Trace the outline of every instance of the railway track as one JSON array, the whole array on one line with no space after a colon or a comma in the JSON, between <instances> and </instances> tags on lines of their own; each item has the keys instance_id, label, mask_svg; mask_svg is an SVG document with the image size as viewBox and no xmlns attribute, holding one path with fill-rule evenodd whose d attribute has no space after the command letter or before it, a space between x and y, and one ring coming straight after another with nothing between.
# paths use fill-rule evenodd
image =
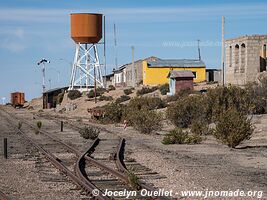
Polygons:
<instances>
[{"instance_id":1,"label":"railway track","mask_svg":"<svg viewBox=\"0 0 267 200\"><path fill-rule=\"evenodd\" d=\"M85 152L83 154L68 144L62 141L58 138L45 131L40 131L40 135L32 134L30 136L21 129L17 131L37 149L45 155L46 159L50 161L54 166L66 175L77 185L81 188L90 199L98 199L102 200L107 199L114 199L114 197L109 197L102 195L106 191L111 191L134 190L130 186L128 171L123 161L125 141L124 139L116 140L95 140L89 149ZM47 144L47 142L43 143L41 138L38 137L41 135L48 137L52 141L63 146L67 151L72 153L78 159L76 162L72 159L68 160L62 160L54 154L53 154L46 148L55 150L55 144ZM150 191L156 191L153 187L149 186L142 181L139 181L140 188ZM135 199L168 199L164 197L151 197L145 198L139 195L132 198ZM31 128L36 130L35 127L27 122L20 119L24 123ZM94 196L93 192L97 190L99 195ZM105 145L99 149L98 143ZM56 154L62 151L56 150ZM117 145L113 145L117 142ZM73 163L77 163L74 166ZM96 151L97 148L99 152Z\"/></svg>"},{"instance_id":2,"label":"railway track","mask_svg":"<svg viewBox=\"0 0 267 200\"><path fill-rule=\"evenodd\" d=\"M118 149L116 151L112 150L112 145L108 151L104 150L110 146L110 140L107 141L102 139L95 141L88 151L93 153L85 156L86 160L89 161L90 166L88 170L90 173L94 169L97 171L99 168L108 173L112 174L113 177L120 177L115 180L110 180L106 179L105 181L111 183L105 186L116 185L129 184L129 168L133 173L138 175L140 188L151 192L157 191L153 186L146 183L146 180L151 179L161 179L166 177L160 176L156 173L134 161L133 159L125 159L123 155L125 154L124 150L126 142L125 139L117 140ZM70 127L76 130L80 130L82 125L78 125L72 120L70 121L64 118L60 118L60 120L54 117L45 115L37 116L39 117L43 117L51 120L55 120L58 124L62 121ZM101 179L100 181L98 177L95 177L96 172L92 172L94 179L97 178L96 185L100 184L100 188L103 188ZM100 143L108 143L105 145L102 144L102 149L96 146ZM104 131L111 133L111 132L106 130L104 127L99 127ZM169 199L167 198L160 197L158 198L152 198L155 199ZM99 149L98 152L94 152L95 148ZM123 188L116 188L118 191ZM104 157L104 152L106 151L106 155ZM112 159L115 162L111 162ZM124 163L124 159L126 162L126 164ZM128 188L129 191L132 188ZM119 173L116 172L118 169ZM116 170L111 170L116 168ZM104 165L103 167L102 162ZM111 143L114 144L114 142Z\"/></svg>"},{"instance_id":3,"label":"railway track","mask_svg":"<svg viewBox=\"0 0 267 200\"><path fill-rule=\"evenodd\" d=\"M74 157L79 157L80 152L79 152L69 145L59 140L58 138L50 136L47 132L41 131L37 134L33 132L30 132L26 130L22 130L26 128L22 128L17 130L20 135L43 154L48 161L55 167L67 176L73 182L86 193L86 195L93 199L100 200L104 200L108 198L95 197L90 193L97 188L88 181L79 178L75 173L81 173L82 167L83 166L75 165L77 161ZM62 159L55 155L65 154L66 151L73 154L73 155L66 159ZM9 122L15 126L14 121L10 119L9 113L5 112L5 117ZM25 124L33 129L32 125L22 120L24 124ZM44 140L44 134L47 137ZM48 143L47 138L51 141ZM2 110L1 114L4 115ZM53 150L53 153L50 151ZM73 167L75 170L73 171Z\"/></svg>"}]
</instances>

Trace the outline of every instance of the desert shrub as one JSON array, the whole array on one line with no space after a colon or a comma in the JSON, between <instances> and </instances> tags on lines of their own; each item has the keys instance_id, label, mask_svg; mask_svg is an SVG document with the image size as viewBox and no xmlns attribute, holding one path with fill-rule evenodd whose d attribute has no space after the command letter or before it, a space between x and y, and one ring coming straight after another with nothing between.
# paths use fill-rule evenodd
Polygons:
<instances>
[{"instance_id":1,"label":"desert shrub","mask_svg":"<svg viewBox=\"0 0 267 200\"><path fill-rule=\"evenodd\" d=\"M108 88L109 91L116 90L115 86L111 85L109 85Z\"/></svg>"},{"instance_id":2,"label":"desert shrub","mask_svg":"<svg viewBox=\"0 0 267 200\"><path fill-rule=\"evenodd\" d=\"M220 116L216 124L216 127L214 131L214 136L223 143L228 145L228 146L233 148L240 144L243 140L249 139L252 133L254 128L253 127L250 119L248 119L246 115L240 112L234 108L230 108L222 114Z\"/></svg>"},{"instance_id":3,"label":"desert shrub","mask_svg":"<svg viewBox=\"0 0 267 200\"><path fill-rule=\"evenodd\" d=\"M247 95L249 107L249 113L257 114L261 114L265 113L266 108L267 90L267 79L262 79L261 78L260 83L250 83L246 84L245 88L247 92Z\"/></svg>"},{"instance_id":4,"label":"desert shrub","mask_svg":"<svg viewBox=\"0 0 267 200\"><path fill-rule=\"evenodd\" d=\"M113 97L111 96L105 96L103 95L99 97L99 101L112 101L113 99Z\"/></svg>"},{"instance_id":5,"label":"desert shrub","mask_svg":"<svg viewBox=\"0 0 267 200\"><path fill-rule=\"evenodd\" d=\"M21 130L22 126L22 122L20 120L18 123L18 129Z\"/></svg>"},{"instance_id":6,"label":"desert shrub","mask_svg":"<svg viewBox=\"0 0 267 200\"><path fill-rule=\"evenodd\" d=\"M162 85L159 87L159 89L162 95L166 95L169 91L169 84L167 83Z\"/></svg>"},{"instance_id":7,"label":"desert shrub","mask_svg":"<svg viewBox=\"0 0 267 200\"><path fill-rule=\"evenodd\" d=\"M95 93L96 93L96 97L103 95L106 91L104 88L96 88L96 90L93 89L88 92L87 97L90 98L94 98L95 97Z\"/></svg>"},{"instance_id":8,"label":"desert shrub","mask_svg":"<svg viewBox=\"0 0 267 200\"><path fill-rule=\"evenodd\" d=\"M187 128L193 121L198 120L205 120L209 121L209 117L207 114L207 108L205 98L201 95L197 95L193 96L189 96L181 99L168 106L166 114L167 118L176 126L182 128Z\"/></svg>"},{"instance_id":9,"label":"desert shrub","mask_svg":"<svg viewBox=\"0 0 267 200\"><path fill-rule=\"evenodd\" d=\"M41 121L37 121L37 123L36 124L38 129L41 129L42 125L42 122Z\"/></svg>"},{"instance_id":10,"label":"desert shrub","mask_svg":"<svg viewBox=\"0 0 267 200\"><path fill-rule=\"evenodd\" d=\"M133 110L147 109L149 110L158 109L166 107L166 106L165 102L160 99L161 98L155 97L134 97L136 98L132 98L128 104L128 109Z\"/></svg>"},{"instance_id":11,"label":"desert shrub","mask_svg":"<svg viewBox=\"0 0 267 200\"><path fill-rule=\"evenodd\" d=\"M171 131L166 135L164 137L162 141L162 144L166 144L164 145L171 144L197 144L201 142L202 140L202 138L198 135L192 134L194 135L190 135L189 132L183 130L179 128L177 128Z\"/></svg>"},{"instance_id":12,"label":"desert shrub","mask_svg":"<svg viewBox=\"0 0 267 200\"><path fill-rule=\"evenodd\" d=\"M127 171L127 175L129 183L132 188L136 190L140 190L141 188L139 181L139 179L137 175L135 175L132 169L130 169Z\"/></svg>"},{"instance_id":13,"label":"desert shrub","mask_svg":"<svg viewBox=\"0 0 267 200\"><path fill-rule=\"evenodd\" d=\"M191 133L195 134L196 135L206 135L211 134L213 130L209 128L209 125L206 120L202 119L203 120L196 120L192 121L192 123L190 125L190 129Z\"/></svg>"},{"instance_id":14,"label":"desert shrub","mask_svg":"<svg viewBox=\"0 0 267 200\"><path fill-rule=\"evenodd\" d=\"M91 126L86 126L79 130L80 136L84 138L85 139L89 139L93 140L97 138L100 132L100 130Z\"/></svg>"},{"instance_id":15,"label":"desert shrub","mask_svg":"<svg viewBox=\"0 0 267 200\"><path fill-rule=\"evenodd\" d=\"M35 129L35 134L39 134L40 132L40 130L42 126L42 122L41 121L37 121L36 123L37 129Z\"/></svg>"},{"instance_id":16,"label":"desert shrub","mask_svg":"<svg viewBox=\"0 0 267 200\"><path fill-rule=\"evenodd\" d=\"M182 98L178 95L176 93L175 95L167 96L168 97L164 100L168 103L169 102L173 102L178 100Z\"/></svg>"},{"instance_id":17,"label":"desert shrub","mask_svg":"<svg viewBox=\"0 0 267 200\"><path fill-rule=\"evenodd\" d=\"M140 110L136 110L127 115L127 121L128 121L130 125L132 125L134 129L135 129L141 133L148 134L152 133L153 131L160 130L162 126L160 122L162 118L162 116L161 114L156 112L157 111L142 109Z\"/></svg>"},{"instance_id":18,"label":"desert shrub","mask_svg":"<svg viewBox=\"0 0 267 200\"><path fill-rule=\"evenodd\" d=\"M96 97L100 96L99 92L98 94L96 90L96 95L95 94L95 90L93 89L89 91L87 95L88 98L94 98L96 96Z\"/></svg>"},{"instance_id":19,"label":"desert shrub","mask_svg":"<svg viewBox=\"0 0 267 200\"><path fill-rule=\"evenodd\" d=\"M264 113L266 105L266 100L264 97L265 93L262 97L260 90L260 86L252 84L248 84L245 88L236 87L238 86L218 87L208 91L207 96L207 100L209 107L210 114L212 117L213 121L216 121L219 116L223 113L230 108L235 108L239 112L246 114L259 114Z\"/></svg>"},{"instance_id":20,"label":"desert shrub","mask_svg":"<svg viewBox=\"0 0 267 200\"><path fill-rule=\"evenodd\" d=\"M158 88L159 87L155 86L151 88L147 87L142 87L141 89L137 91L137 96L143 95L149 93L151 93L157 90Z\"/></svg>"},{"instance_id":21,"label":"desert shrub","mask_svg":"<svg viewBox=\"0 0 267 200\"><path fill-rule=\"evenodd\" d=\"M172 95L173 96L169 96L166 98L166 102L171 102L176 101L185 97L190 96L188 95L192 93L193 92L189 89L186 89L179 91L178 94Z\"/></svg>"},{"instance_id":22,"label":"desert shrub","mask_svg":"<svg viewBox=\"0 0 267 200\"><path fill-rule=\"evenodd\" d=\"M80 96L82 95L80 91L76 90L70 90L68 93L68 98L72 100L82 97Z\"/></svg>"},{"instance_id":23,"label":"desert shrub","mask_svg":"<svg viewBox=\"0 0 267 200\"><path fill-rule=\"evenodd\" d=\"M121 103L131 99L130 97L126 95L122 95L122 96L116 99L116 103Z\"/></svg>"},{"instance_id":24,"label":"desert shrub","mask_svg":"<svg viewBox=\"0 0 267 200\"><path fill-rule=\"evenodd\" d=\"M133 88L128 88L130 89L124 89L124 94L127 95L134 93L133 92Z\"/></svg>"},{"instance_id":25,"label":"desert shrub","mask_svg":"<svg viewBox=\"0 0 267 200\"><path fill-rule=\"evenodd\" d=\"M57 104L61 104L63 100L64 96L64 93L59 93L57 96L56 104L57 102Z\"/></svg>"},{"instance_id":26,"label":"desert shrub","mask_svg":"<svg viewBox=\"0 0 267 200\"><path fill-rule=\"evenodd\" d=\"M118 123L122 121L123 114L124 112L124 107L126 106L119 104L118 104L114 102L110 103L104 106L104 113L105 111L104 119L102 119L106 122L111 123Z\"/></svg>"}]
</instances>

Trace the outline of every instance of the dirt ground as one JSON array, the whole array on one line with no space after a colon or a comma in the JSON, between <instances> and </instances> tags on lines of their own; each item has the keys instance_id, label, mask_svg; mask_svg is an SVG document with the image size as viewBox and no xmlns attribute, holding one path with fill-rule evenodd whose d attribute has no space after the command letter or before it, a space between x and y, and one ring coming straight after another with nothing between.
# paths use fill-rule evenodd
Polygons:
<instances>
[{"instance_id":1,"label":"dirt ground","mask_svg":"<svg viewBox=\"0 0 267 200\"><path fill-rule=\"evenodd\" d=\"M158 173L165 178L149 182L159 188L163 188L166 190L172 190L177 193L176 199L202 199L204 198L182 197L179 193L180 191L195 190L236 191L237 189L245 191L263 191L263 197L260 199L267 199L267 115L261 115L253 118L256 129L251 139L241 144L239 149L232 149L217 142L212 136L208 136L201 144L193 145L162 145L161 142L163 135L159 134L149 135L143 135L138 133L129 126L125 131L122 124L112 125L93 124L94 125L102 128L100 138L107 138L115 136L113 135L126 138L126 157L134 158L138 162ZM74 186L71 184L63 187L61 190L46 183L43 183L33 175L39 173L34 168L35 162L30 160L24 161L20 158L15 157L25 157L28 151L23 151L23 142L19 139L12 139L12 149L10 159L4 160L1 153L0 158L1 168L4 168L0 172L0 191L10 194L15 195L16 199L26 199L20 197L30 197L28 199L32 199L27 189L22 187L26 182L20 181L22 177L27 177L27 180L33 182L35 186L32 192L37 192L41 188L53 195L57 194L58 198L48 198L51 199L69 199L69 195L65 196L68 193L75 196L77 191L73 190ZM39 113L36 110L30 111L26 109L18 110L8 107L9 111L14 113L18 116L31 118ZM13 132L8 123L1 120L0 127L1 130L0 139L6 136L13 138ZM59 114L51 110L45 111L41 115L51 115L55 116L59 119L63 117L66 118L75 119L75 115L67 114ZM82 122L75 120L71 121L79 124L91 124L87 118L82 117ZM233 199L257 199L257 197L250 198L240 197L236 197ZM81 147L86 144L84 141L79 143ZM77 133L75 144L79 140ZM15 147L20 143L19 148ZM223 198L213 198L214 199L225 199ZM25 191L20 194L20 190ZM70 137L74 138L75 134ZM19 184L15 183L19 180Z\"/></svg>"}]
</instances>

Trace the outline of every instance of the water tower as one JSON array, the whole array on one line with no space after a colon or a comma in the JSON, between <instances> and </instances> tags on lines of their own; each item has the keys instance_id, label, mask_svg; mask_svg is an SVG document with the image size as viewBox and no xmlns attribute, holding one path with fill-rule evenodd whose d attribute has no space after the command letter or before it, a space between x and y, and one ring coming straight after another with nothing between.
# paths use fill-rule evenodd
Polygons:
<instances>
[{"instance_id":1,"label":"water tower","mask_svg":"<svg viewBox=\"0 0 267 200\"><path fill-rule=\"evenodd\" d=\"M104 87L100 61L99 60L99 55L97 46L102 37L102 14L80 13L70 14L71 18L71 37L76 44L76 49L73 64L70 83L69 90L78 89L81 91L85 91L89 88L96 87Z\"/></svg>"}]
</instances>

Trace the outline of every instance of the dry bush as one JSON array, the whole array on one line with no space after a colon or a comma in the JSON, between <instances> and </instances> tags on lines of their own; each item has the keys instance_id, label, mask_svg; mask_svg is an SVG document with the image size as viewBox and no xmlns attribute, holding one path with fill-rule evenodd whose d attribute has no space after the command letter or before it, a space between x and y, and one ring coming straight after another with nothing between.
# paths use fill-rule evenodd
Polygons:
<instances>
[{"instance_id":1,"label":"dry bush","mask_svg":"<svg viewBox=\"0 0 267 200\"><path fill-rule=\"evenodd\" d=\"M157 90L158 88L159 87L155 86L151 88L147 87L141 87L143 88L137 91L137 96L140 96L146 94L151 93Z\"/></svg>"},{"instance_id":2,"label":"dry bush","mask_svg":"<svg viewBox=\"0 0 267 200\"><path fill-rule=\"evenodd\" d=\"M214 131L214 136L223 143L228 145L228 146L233 148L240 144L243 140L249 139L254 129L252 125L251 120L247 118L247 116L238 111L234 108L230 108L222 114L220 116L216 124L216 127Z\"/></svg>"},{"instance_id":3,"label":"dry bush","mask_svg":"<svg viewBox=\"0 0 267 200\"><path fill-rule=\"evenodd\" d=\"M96 90L93 89L88 92L87 97L90 98L94 98L95 97L95 93L96 93L96 97L103 95L106 91L106 89L102 88L96 88Z\"/></svg>"},{"instance_id":4,"label":"dry bush","mask_svg":"<svg viewBox=\"0 0 267 200\"><path fill-rule=\"evenodd\" d=\"M110 103L104 106L104 110L105 114L103 120L102 118L103 122L110 123L118 123L122 121L124 111L125 107L124 105L118 104L114 102Z\"/></svg>"},{"instance_id":5,"label":"dry bush","mask_svg":"<svg viewBox=\"0 0 267 200\"><path fill-rule=\"evenodd\" d=\"M252 84L248 84L244 89L237 86L219 87L216 88L208 91L207 96L207 102L209 106L210 115L212 116L212 121L216 121L219 116L223 113L230 108L234 108L239 112L246 114L259 114L264 113L265 108L266 104L266 99L264 99L261 95L257 94L260 93L260 88L258 85Z\"/></svg>"},{"instance_id":6,"label":"dry bush","mask_svg":"<svg viewBox=\"0 0 267 200\"><path fill-rule=\"evenodd\" d=\"M132 98L128 104L128 106L127 106L129 110L135 110L146 109L150 110L163 108L167 106L166 105L165 102L160 99L161 98L155 97L134 97L136 98Z\"/></svg>"},{"instance_id":7,"label":"dry bush","mask_svg":"<svg viewBox=\"0 0 267 200\"><path fill-rule=\"evenodd\" d=\"M128 95L133 93L134 88L128 88L130 89L125 89L123 90L125 95Z\"/></svg>"},{"instance_id":8,"label":"dry bush","mask_svg":"<svg viewBox=\"0 0 267 200\"><path fill-rule=\"evenodd\" d=\"M169 120L176 126L182 128L187 128L193 121L198 120L207 120L209 123L209 116L207 116L207 107L205 99L202 95L194 95L196 96L191 96L185 97L179 100L168 106L166 115Z\"/></svg>"},{"instance_id":9,"label":"dry bush","mask_svg":"<svg viewBox=\"0 0 267 200\"><path fill-rule=\"evenodd\" d=\"M105 96L103 95L99 97L99 101L112 101L113 99L113 97L111 96Z\"/></svg>"},{"instance_id":10,"label":"dry bush","mask_svg":"<svg viewBox=\"0 0 267 200\"><path fill-rule=\"evenodd\" d=\"M179 128L177 128L171 131L163 138L162 143L166 145L171 144L197 144L201 142L202 140L202 138L198 135L192 134L194 135L190 135L189 132L183 130Z\"/></svg>"},{"instance_id":11,"label":"dry bush","mask_svg":"<svg viewBox=\"0 0 267 200\"><path fill-rule=\"evenodd\" d=\"M97 138L100 132L100 130L91 126L86 126L79 130L80 136L84 138L85 139L89 139L93 140Z\"/></svg>"},{"instance_id":12,"label":"dry bush","mask_svg":"<svg viewBox=\"0 0 267 200\"><path fill-rule=\"evenodd\" d=\"M212 134L213 130L209 128L209 125L206 120L202 119L203 120L196 120L192 121L192 123L190 125L190 132L196 135L208 135Z\"/></svg>"},{"instance_id":13,"label":"dry bush","mask_svg":"<svg viewBox=\"0 0 267 200\"><path fill-rule=\"evenodd\" d=\"M111 85L109 85L108 88L109 91L116 90L115 86Z\"/></svg>"},{"instance_id":14,"label":"dry bush","mask_svg":"<svg viewBox=\"0 0 267 200\"><path fill-rule=\"evenodd\" d=\"M116 99L116 103L119 103L117 104L130 100L131 98L130 97L126 95L124 95L120 96L120 97Z\"/></svg>"},{"instance_id":15,"label":"dry bush","mask_svg":"<svg viewBox=\"0 0 267 200\"><path fill-rule=\"evenodd\" d=\"M81 97L82 93L80 91L76 90L70 90L68 93L68 98L72 100L76 99Z\"/></svg>"},{"instance_id":16,"label":"dry bush","mask_svg":"<svg viewBox=\"0 0 267 200\"><path fill-rule=\"evenodd\" d=\"M159 87L159 89L162 95L166 95L169 91L169 84L167 83L162 85Z\"/></svg>"},{"instance_id":17,"label":"dry bush","mask_svg":"<svg viewBox=\"0 0 267 200\"><path fill-rule=\"evenodd\" d=\"M162 115L153 110L142 109L140 110L130 111L132 112L128 113L126 118L130 125L132 125L134 129L135 129L141 133L148 134L152 133L154 131L161 130L162 126L161 122L162 118Z\"/></svg>"},{"instance_id":18,"label":"dry bush","mask_svg":"<svg viewBox=\"0 0 267 200\"><path fill-rule=\"evenodd\" d=\"M186 89L179 91L178 94L172 95L173 96L169 96L166 98L166 102L171 102L176 101L185 97L190 96L188 95L192 93L193 92L189 89Z\"/></svg>"},{"instance_id":19,"label":"dry bush","mask_svg":"<svg viewBox=\"0 0 267 200\"><path fill-rule=\"evenodd\" d=\"M129 169L127 172L128 180L131 187L136 190L140 190L141 188L139 181L139 179L137 175L135 175L133 169Z\"/></svg>"}]
</instances>

